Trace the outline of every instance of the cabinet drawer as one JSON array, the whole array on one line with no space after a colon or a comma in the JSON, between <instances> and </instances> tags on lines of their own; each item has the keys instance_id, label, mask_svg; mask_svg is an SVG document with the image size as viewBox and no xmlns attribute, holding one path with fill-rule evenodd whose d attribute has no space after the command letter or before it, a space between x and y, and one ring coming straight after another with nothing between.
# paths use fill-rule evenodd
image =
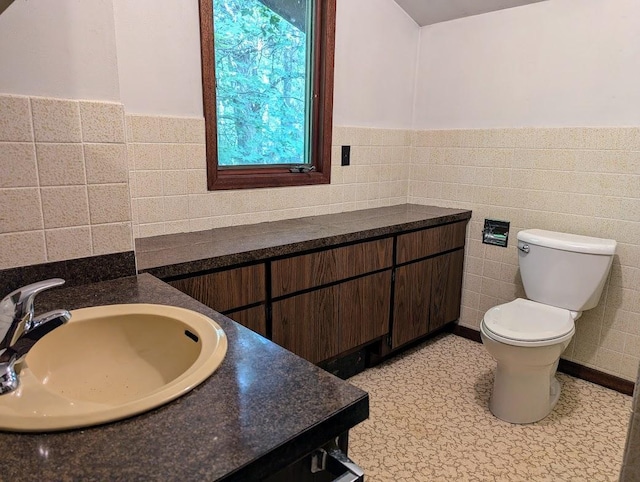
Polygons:
<instances>
[{"instance_id":1,"label":"cabinet drawer","mask_svg":"<svg viewBox=\"0 0 640 482\"><path fill-rule=\"evenodd\" d=\"M429 256L456 248L463 247L465 243L466 221L464 221L430 228L398 236L397 247L397 263L402 263Z\"/></svg>"},{"instance_id":2,"label":"cabinet drawer","mask_svg":"<svg viewBox=\"0 0 640 482\"><path fill-rule=\"evenodd\" d=\"M265 264L241 267L218 272L169 282L174 287L217 311L223 312L255 303L265 301L266 297L265 278Z\"/></svg>"},{"instance_id":3,"label":"cabinet drawer","mask_svg":"<svg viewBox=\"0 0 640 482\"><path fill-rule=\"evenodd\" d=\"M272 274L272 295L277 297L366 273L386 268L392 266L392 238L386 238L380 240L365 242L343 247L330 249L314 253L273 261L271 266Z\"/></svg>"}]
</instances>

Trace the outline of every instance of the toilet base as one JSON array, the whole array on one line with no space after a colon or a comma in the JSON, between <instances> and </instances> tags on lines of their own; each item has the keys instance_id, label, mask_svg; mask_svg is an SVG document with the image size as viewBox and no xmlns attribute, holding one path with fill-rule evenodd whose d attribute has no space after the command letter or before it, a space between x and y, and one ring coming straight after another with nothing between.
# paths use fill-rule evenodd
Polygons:
<instances>
[{"instance_id":1,"label":"toilet base","mask_svg":"<svg viewBox=\"0 0 640 482\"><path fill-rule=\"evenodd\" d=\"M559 381L555 378L560 356L570 341L570 337L560 342L544 346L529 347L509 345L492 339L485 330L481 322L481 337L484 345L497 362L492 393L489 403L490 412L500 419L511 423L520 424L532 423L543 419L553 410L560 396L561 388Z\"/></svg>"},{"instance_id":2,"label":"toilet base","mask_svg":"<svg viewBox=\"0 0 640 482\"><path fill-rule=\"evenodd\" d=\"M559 399L560 395L561 387L560 383L555 376L551 382L550 393L550 404L551 406L550 411L552 411Z\"/></svg>"},{"instance_id":3,"label":"toilet base","mask_svg":"<svg viewBox=\"0 0 640 482\"><path fill-rule=\"evenodd\" d=\"M496 372L492 394L489 403L489 408L492 414L501 420L516 424L525 424L540 421L550 414L559 400L561 389L560 382L554 377L557 366L557 362L545 370L526 373L519 371L508 373L499 366Z\"/></svg>"}]
</instances>

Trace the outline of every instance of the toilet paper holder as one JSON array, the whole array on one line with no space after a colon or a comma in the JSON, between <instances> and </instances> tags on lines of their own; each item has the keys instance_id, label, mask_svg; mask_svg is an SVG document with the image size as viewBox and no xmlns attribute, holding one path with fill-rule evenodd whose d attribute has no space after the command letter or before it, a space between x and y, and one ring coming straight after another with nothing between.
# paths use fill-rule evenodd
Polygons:
<instances>
[{"instance_id":1,"label":"toilet paper holder","mask_svg":"<svg viewBox=\"0 0 640 482\"><path fill-rule=\"evenodd\" d=\"M485 219L484 224L484 228L482 232L483 236L482 243L502 247L507 247L508 243L509 230L510 222L506 221L490 219Z\"/></svg>"}]
</instances>

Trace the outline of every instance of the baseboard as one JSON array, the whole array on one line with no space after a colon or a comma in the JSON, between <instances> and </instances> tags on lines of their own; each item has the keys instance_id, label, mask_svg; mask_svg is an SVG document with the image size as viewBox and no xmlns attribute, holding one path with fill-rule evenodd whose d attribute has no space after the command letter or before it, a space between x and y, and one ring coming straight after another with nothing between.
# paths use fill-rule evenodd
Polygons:
<instances>
[{"instance_id":1,"label":"baseboard","mask_svg":"<svg viewBox=\"0 0 640 482\"><path fill-rule=\"evenodd\" d=\"M558 370L564 373L578 378L583 379L627 395L632 395L634 390L634 383L628 380L593 369L568 360L561 359L559 365Z\"/></svg>"},{"instance_id":2,"label":"baseboard","mask_svg":"<svg viewBox=\"0 0 640 482\"><path fill-rule=\"evenodd\" d=\"M456 324L453 328L452 332L457 335L467 339L481 343L481 336L479 331L477 330Z\"/></svg>"},{"instance_id":3,"label":"baseboard","mask_svg":"<svg viewBox=\"0 0 640 482\"><path fill-rule=\"evenodd\" d=\"M634 390L634 383L628 380L596 370L568 360L560 359L558 370L564 373L599 385L619 392L628 395L632 395ZM452 331L454 334L473 341L481 342L480 331L463 326L455 325Z\"/></svg>"}]
</instances>

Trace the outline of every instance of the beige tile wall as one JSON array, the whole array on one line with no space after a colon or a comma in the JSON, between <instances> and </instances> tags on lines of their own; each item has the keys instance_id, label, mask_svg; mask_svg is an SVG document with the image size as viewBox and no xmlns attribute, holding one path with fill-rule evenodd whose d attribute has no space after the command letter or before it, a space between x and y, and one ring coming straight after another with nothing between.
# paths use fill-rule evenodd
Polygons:
<instances>
[{"instance_id":1,"label":"beige tile wall","mask_svg":"<svg viewBox=\"0 0 640 482\"><path fill-rule=\"evenodd\" d=\"M640 357L640 128L587 128L523 129L417 131L414 135L408 198L409 202L473 209L473 215L468 232L461 324L477 330L483 314L488 308L524 295L518 271L515 235L522 228L540 228L615 239L619 242L610 277L598 307L585 313L576 323L576 335L562 357L635 382ZM511 241L508 249L481 244L482 221L488 217L511 221Z\"/></svg>"},{"instance_id":2,"label":"beige tile wall","mask_svg":"<svg viewBox=\"0 0 640 482\"><path fill-rule=\"evenodd\" d=\"M406 199L411 131L393 130L341 127L334 128L332 159L332 183L328 185L264 189L208 192L206 186L206 161L204 123L203 119L126 115L130 181L135 237L143 237L180 232L196 231L231 225L237 225L331 213L403 203ZM344 143L352 146L350 166L340 167L340 147Z\"/></svg>"},{"instance_id":3,"label":"beige tile wall","mask_svg":"<svg viewBox=\"0 0 640 482\"><path fill-rule=\"evenodd\" d=\"M340 127L333 129L332 185L253 190L207 192L203 119L125 115L121 104L0 95L0 269L132 249L132 232L138 237L346 211L409 202L468 208L474 211L468 234L461 324L477 329L483 313L492 306L524 295L519 277L514 243L507 249L484 245L479 241L484 217L510 220L512 238L519 229L535 227L617 239L620 246L600 305L578 319L576 336L562 357L633 381L637 377L640 348L640 128L586 128L417 131ZM351 166L340 167L340 145L352 145Z\"/></svg>"},{"instance_id":4,"label":"beige tile wall","mask_svg":"<svg viewBox=\"0 0 640 482\"><path fill-rule=\"evenodd\" d=\"M131 220L127 182L127 166L123 109L122 104L0 95L0 269L131 250L133 246Z\"/></svg>"}]
</instances>

